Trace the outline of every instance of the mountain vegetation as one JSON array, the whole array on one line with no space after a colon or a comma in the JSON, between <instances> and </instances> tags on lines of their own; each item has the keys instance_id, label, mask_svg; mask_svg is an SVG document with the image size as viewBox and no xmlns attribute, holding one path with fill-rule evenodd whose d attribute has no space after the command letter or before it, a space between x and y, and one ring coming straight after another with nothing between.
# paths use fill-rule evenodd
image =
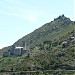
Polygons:
<instances>
[{"instance_id":1,"label":"mountain vegetation","mask_svg":"<svg viewBox=\"0 0 75 75\"><path fill-rule=\"evenodd\" d=\"M31 71L36 70L34 71L39 70L75 70L75 22L70 20L70 19L66 17L63 15L60 16L56 18L52 21L43 25L43 26L35 30L31 33L23 37L17 41L11 46L4 48L0 50L0 70L1 72L6 71ZM21 56L15 57L16 56L7 57L3 57L3 52L4 52L8 51L11 47L16 46L22 46L23 41L27 41L27 45L30 49L29 51ZM56 75L55 73L54 75Z\"/></svg>"}]
</instances>

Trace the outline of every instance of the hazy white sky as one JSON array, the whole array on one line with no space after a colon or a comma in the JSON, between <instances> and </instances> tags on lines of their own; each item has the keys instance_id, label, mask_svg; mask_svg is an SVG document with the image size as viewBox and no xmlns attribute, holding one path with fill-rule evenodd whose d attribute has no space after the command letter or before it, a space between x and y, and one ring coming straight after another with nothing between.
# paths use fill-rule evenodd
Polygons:
<instances>
[{"instance_id":1,"label":"hazy white sky","mask_svg":"<svg viewBox=\"0 0 75 75\"><path fill-rule=\"evenodd\" d=\"M20 38L24 36L29 33L38 28L44 24L51 21L52 20L60 15L64 14L65 16L71 18L69 19L74 20L75 18L74 19L75 13L74 15L75 11L75 4L74 6L75 0L0 0L0 48L11 45Z\"/></svg>"}]
</instances>

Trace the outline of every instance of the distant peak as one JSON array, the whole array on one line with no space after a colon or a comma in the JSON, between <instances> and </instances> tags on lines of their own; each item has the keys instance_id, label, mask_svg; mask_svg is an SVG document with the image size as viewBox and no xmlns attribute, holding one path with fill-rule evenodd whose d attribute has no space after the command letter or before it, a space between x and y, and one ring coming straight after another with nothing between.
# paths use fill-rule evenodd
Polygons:
<instances>
[{"instance_id":1,"label":"distant peak","mask_svg":"<svg viewBox=\"0 0 75 75\"><path fill-rule=\"evenodd\" d=\"M58 17L54 19L54 21L59 19L64 20L66 19L71 20L63 15L65 14L63 14Z\"/></svg>"},{"instance_id":2,"label":"distant peak","mask_svg":"<svg viewBox=\"0 0 75 75\"><path fill-rule=\"evenodd\" d=\"M67 18L63 15L65 14L63 14L59 16L58 19L65 18Z\"/></svg>"},{"instance_id":3,"label":"distant peak","mask_svg":"<svg viewBox=\"0 0 75 75\"><path fill-rule=\"evenodd\" d=\"M65 17L63 13L61 16L61 17Z\"/></svg>"}]
</instances>

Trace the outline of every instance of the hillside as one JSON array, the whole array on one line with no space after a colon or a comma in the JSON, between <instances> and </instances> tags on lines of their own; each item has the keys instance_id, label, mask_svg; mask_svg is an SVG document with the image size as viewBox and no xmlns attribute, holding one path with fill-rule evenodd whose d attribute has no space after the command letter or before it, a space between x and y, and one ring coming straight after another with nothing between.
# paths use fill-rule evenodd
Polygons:
<instances>
[{"instance_id":1,"label":"hillside","mask_svg":"<svg viewBox=\"0 0 75 75\"><path fill-rule=\"evenodd\" d=\"M74 25L75 27L74 23L75 22L73 22L68 18L63 15L60 16L56 18L52 21L43 25L43 26L35 30L31 33L21 38L12 45L18 46L22 46L22 42L26 40L27 41L31 43L28 43L28 46L32 47L30 48L34 47L39 44L42 43L47 40L49 41L50 40L57 40L55 39L59 40L57 39L62 38L65 36L66 37L68 33L70 34L74 29ZM56 36L57 35L59 36Z\"/></svg>"},{"instance_id":2,"label":"hillside","mask_svg":"<svg viewBox=\"0 0 75 75\"><path fill-rule=\"evenodd\" d=\"M23 37L14 43L13 45L6 48L4 48L0 50L0 54L2 55L2 53L6 51L10 48L14 46L22 46L23 41L27 41L27 45L30 49L30 51L23 55L19 57L8 57L0 58L0 70L5 69L5 70L9 70L13 68L13 69L17 71L22 70L43 70L54 69L52 70L57 69L75 69L75 22L72 21L68 18L63 15L60 16L56 18L52 21L43 25L43 26L35 30L31 33Z\"/></svg>"},{"instance_id":3,"label":"hillside","mask_svg":"<svg viewBox=\"0 0 75 75\"><path fill-rule=\"evenodd\" d=\"M74 26L75 26L72 21L68 18L67 18L63 15L61 16L57 17L59 18L54 19L54 21L52 21L43 25L43 26L38 29L35 30L31 33L23 37L13 44L14 45L20 45L21 46L23 41L25 41L25 40L30 42L28 45L28 46L33 47L34 47L39 44L42 43L47 40L50 41L48 40L53 40L61 38L64 36L66 37L67 34L72 32L74 30ZM59 36L56 36L57 35Z\"/></svg>"}]
</instances>

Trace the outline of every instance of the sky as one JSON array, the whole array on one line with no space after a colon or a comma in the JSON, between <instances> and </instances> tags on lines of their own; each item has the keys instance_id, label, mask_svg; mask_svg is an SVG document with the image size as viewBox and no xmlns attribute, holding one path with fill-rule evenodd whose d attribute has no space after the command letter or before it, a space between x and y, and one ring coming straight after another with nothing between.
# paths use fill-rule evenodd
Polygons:
<instances>
[{"instance_id":1,"label":"sky","mask_svg":"<svg viewBox=\"0 0 75 75\"><path fill-rule=\"evenodd\" d=\"M7 46L11 45L17 41L17 40L30 33L36 29L40 27L46 23L50 22L51 21L55 18L59 16L60 15L64 14L65 16L70 18L71 20L75 21L75 16L74 18L75 14L74 15L75 11L75 0L0 0L0 49Z\"/></svg>"}]
</instances>

